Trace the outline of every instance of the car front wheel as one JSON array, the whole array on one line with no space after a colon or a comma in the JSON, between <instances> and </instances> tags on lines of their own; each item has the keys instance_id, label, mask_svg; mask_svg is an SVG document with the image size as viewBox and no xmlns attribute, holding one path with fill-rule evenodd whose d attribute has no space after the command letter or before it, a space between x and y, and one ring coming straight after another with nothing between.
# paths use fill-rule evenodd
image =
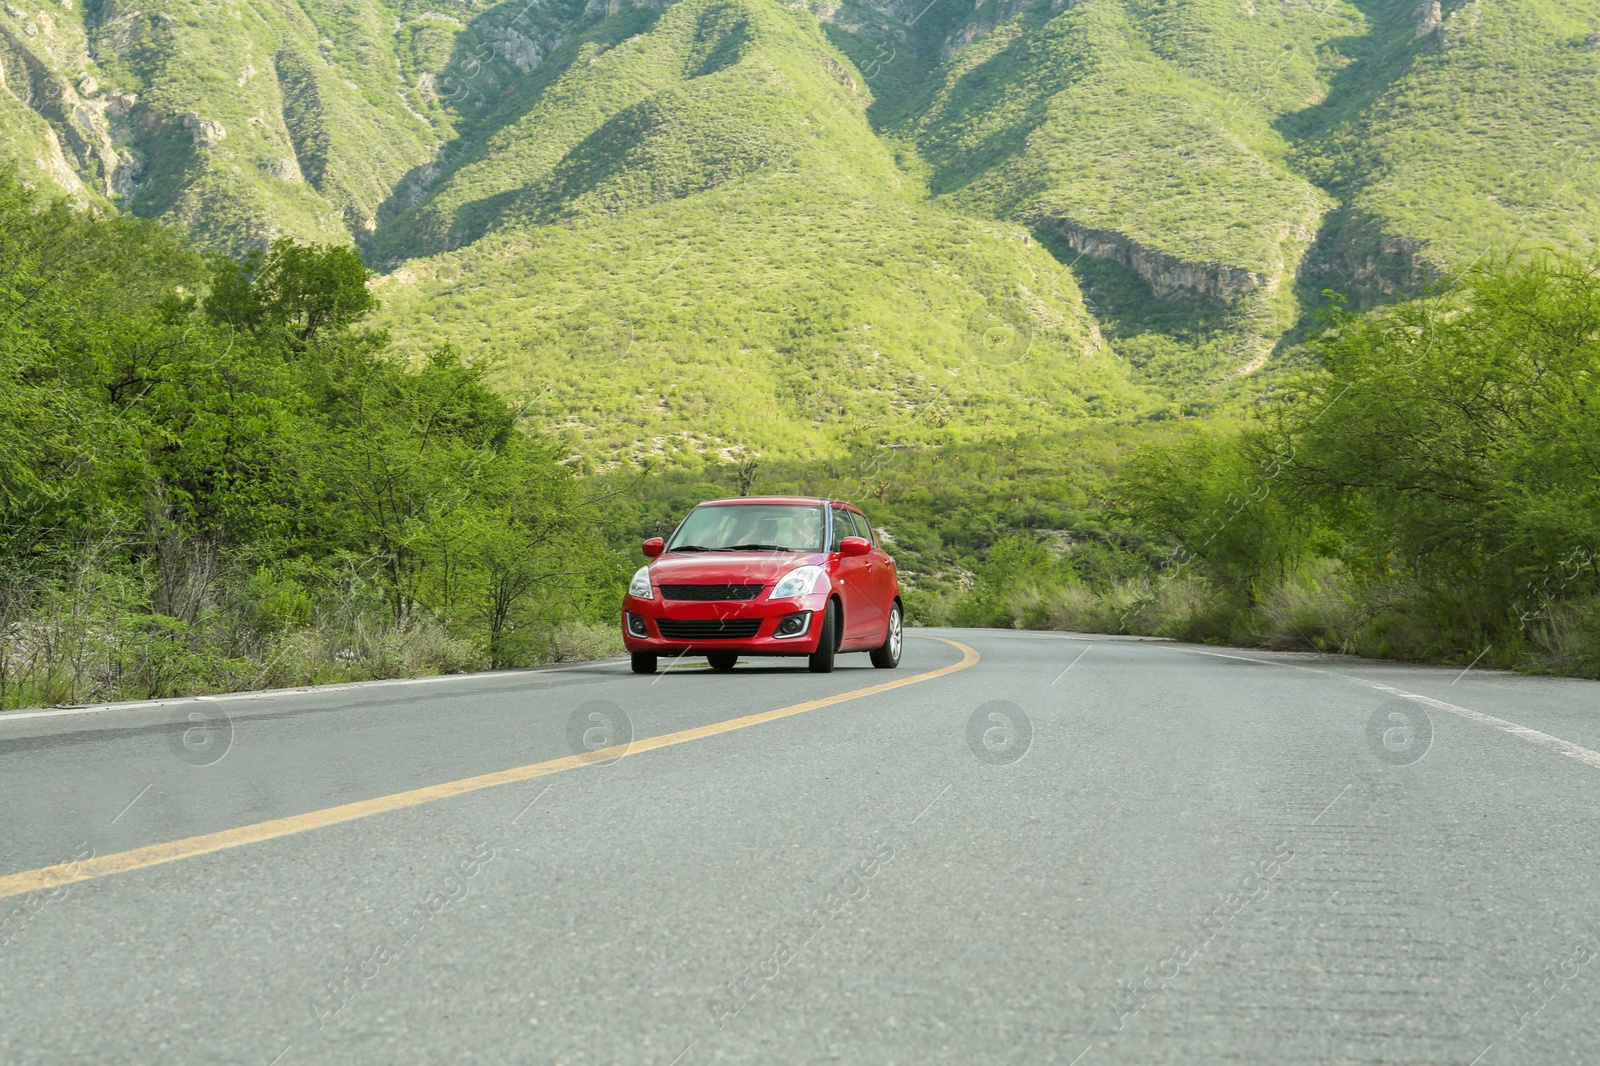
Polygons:
<instances>
[{"instance_id":1,"label":"car front wheel","mask_svg":"<svg viewBox=\"0 0 1600 1066\"><path fill-rule=\"evenodd\" d=\"M891 605L888 627L884 644L878 648L872 650L870 654L871 661L874 667L888 669L896 668L900 660L903 641L902 611L900 605L896 603Z\"/></svg>"},{"instance_id":2,"label":"car front wheel","mask_svg":"<svg viewBox=\"0 0 1600 1066\"><path fill-rule=\"evenodd\" d=\"M833 671L837 645L838 619L838 608L836 603L830 600L827 606L818 642L817 650L809 656L809 671L817 673L828 673Z\"/></svg>"},{"instance_id":3,"label":"car front wheel","mask_svg":"<svg viewBox=\"0 0 1600 1066\"><path fill-rule=\"evenodd\" d=\"M635 652L631 653L632 671L639 674L653 674L657 672L658 658L656 654L644 652Z\"/></svg>"},{"instance_id":4,"label":"car front wheel","mask_svg":"<svg viewBox=\"0 0 1600 1066\"><path fill-rule=\"evenodd\" d=\"M738 660L738 655L734 653L716 653L707 655L708 663L713 671L724 672L733 670Z\"/></svg>"}]
</instances>

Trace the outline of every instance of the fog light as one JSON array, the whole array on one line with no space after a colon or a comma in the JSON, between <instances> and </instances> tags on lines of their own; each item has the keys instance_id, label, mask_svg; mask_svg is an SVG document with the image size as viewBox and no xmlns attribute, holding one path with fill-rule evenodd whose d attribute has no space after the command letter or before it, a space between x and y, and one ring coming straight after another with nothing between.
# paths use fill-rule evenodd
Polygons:
<instances>
[{"instance_id":1,"label":"fog light","mask_svg":"<svg viewBox=\"0 0 1600 1066\"><path fill-rule=\"evenodd\" d=\"M803 636L808 630L812 612L798 612L782 618L774 631L774 638L790 638Z\"/></svg>"},{"instance_id":2,"label":"fog light","mask_svg":"<svg viewBox=\"0 0 1600 1066\"><path fill-rule=\"evenodd\" d=\"M627 612L627 626L629 634L638 638L648 639L649 635L647 627L642 617L632 612Z\"/></svg>"}]
</instances>

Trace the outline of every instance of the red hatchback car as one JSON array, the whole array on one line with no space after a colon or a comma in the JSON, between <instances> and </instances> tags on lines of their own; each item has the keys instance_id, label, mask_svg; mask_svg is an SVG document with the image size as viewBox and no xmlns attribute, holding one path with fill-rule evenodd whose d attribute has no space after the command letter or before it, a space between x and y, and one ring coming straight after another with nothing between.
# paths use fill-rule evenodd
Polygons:
<instances>
[{"instance_id":1,"label":"red hatchback car","mask_svg":"<svg viewBox=\"0 0 1600 1066\"><path fill-rule=\"evenodd\" d=\"M903 607L894 560L882 550L866 517L850 504L823 498L743 497L704 503L694 508L669 538L644 541L643 553L653 561L635 573L623 604L622 627L635 673L655 673L660 656L704 655L714 670L731 670L741 656L807 656L812 672L831 672L838 652L867 651L875 667L896 668L901 656Z\"/></svg>"}]
</instances>

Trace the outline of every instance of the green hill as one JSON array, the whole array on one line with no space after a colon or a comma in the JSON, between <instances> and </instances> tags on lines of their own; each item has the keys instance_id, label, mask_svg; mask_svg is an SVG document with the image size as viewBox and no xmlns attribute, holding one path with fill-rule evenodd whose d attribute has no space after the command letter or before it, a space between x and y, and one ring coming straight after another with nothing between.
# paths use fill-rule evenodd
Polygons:
<instances>
[{"instance_id":1,"label":"green hill","mask_svg":"<svg viewBox=\"0 0 1600 1066\"><path fill-rule=\"evenodd\" d=\"M762 0L685 0L658 17L646 31L606 48L608 27L570 43L547 62L524 107L379 240L452 249L404 264L380 288L393 332L418 349L442 341L497 358L500 381L536 421L570 426L578 450L593 456L731 454L735 448L815 455L844 436L922 440L976 433L1002 434L1092 417L1129 416L1152 405L1099 340L1073 279L1019 227L965 217L930 203L865 121L868 94L811 21Z\"/></svg>"},{"instance_id":2,"label":"green hill","mask_svg":"<svg viewBox=\"0 0 1600 1066\"><path fill-rule=\"evenodd\" d=\"M1600 226L1600 6L1593 0L1539 0L1505 6L1474 1L1374 9L1366 35L1336 42L1343 67L1327 100L1284 121L1295 144L1294 165L1340 198L1344 209L1330 221L1316 281L1378 299L1445 272L1458 271L1499 248L1593 248Z\"/></svg>"},{"instance_id":3,"label":"green hill","mask_svg":"<svg viewBox=\"0 0 1600 1066\"><path fill-rule=\"evenodd\" d=\"M1286 166L1287 146L1271 125L1269 111L1243 95L1248 71L1188 69L1187 53L1212 48L1204 27L1140 14L1136 8L1098 0L1059 12L1029 10L965 47L944 64L936 87L908 125L936 169L934 190L976 209L1062 232L1078 251L1132 265L1160 296L1191 290L1229 302L1257 290L1276 291L1291 279L1331 200ZM1271 44L1286 27L1258 35ZM1245 53L1237 65L1246 67L1256 58Z\"/></svg>"},{"instance_id":4,"label":"green hill","mask_svg":"<svg viewBox=\"0 0 1600 1066\"><path fill-rule=\"evenodd\" d=\"M1326 287L1367 306L1416 291L1495 248L1590 247L1600 227L1600 0L1294 3L1283 0L989 0L975 5L871 0L490 3L485 0L256 0L57 3L11 0L0 8L0 149L28 182L64 190L84 206L170 221L208 248L236 255L277 235L355 244L383 272L384 319L403 351L452 342L471 360L493 360L497 382L530 419L567 425L574 451L601 465L627 454L720 455L747 448L818 457L862 441L974 439L1213 410L1253 376L1290 357Z\"/></svg>"}]
</instances>

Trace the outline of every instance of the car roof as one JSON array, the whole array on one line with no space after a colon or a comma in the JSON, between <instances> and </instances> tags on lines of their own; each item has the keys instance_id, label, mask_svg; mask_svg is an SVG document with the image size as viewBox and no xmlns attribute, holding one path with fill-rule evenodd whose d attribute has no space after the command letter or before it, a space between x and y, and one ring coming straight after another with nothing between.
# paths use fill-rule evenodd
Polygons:
<instances>
[{"instance_id":1,"label":"car roof","mask_svg":"<svg viewBox=\"0 0 1600 1066\"><path fill-rule=\"evenodd\" d=\"M756 504L800 505L820 506L831 505L843 507L854 511L859 509L845 501L826 498L787 496L747 496L706 501L697 506L714 506Z\"/></svg>"}]
</instances>

